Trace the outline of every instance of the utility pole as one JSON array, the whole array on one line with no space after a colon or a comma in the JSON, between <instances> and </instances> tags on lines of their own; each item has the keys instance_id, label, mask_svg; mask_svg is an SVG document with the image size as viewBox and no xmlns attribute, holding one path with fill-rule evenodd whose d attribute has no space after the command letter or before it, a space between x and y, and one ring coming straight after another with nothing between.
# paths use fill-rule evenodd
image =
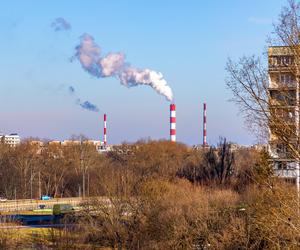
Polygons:
<instances>
[{"instance_id":1,"label":"utility pole","mask_svg":"<svg viewBox=\"0 0 300 250\"><path fill-rule=\"evenodd\" d=\"M32 202L33 193L32 186L32 164L30 167L30 198Z\"/></svg>"},{"instance_id":2,"label":"utility pole","mask_svg":"<svg viewBox=\"0 0 300 250\"><path fill-rule=\"evenodd\" d=\"M85 185L86 187L85 182L85 169L83 165L83 159L81 156L80 162L82 173L82 196L84 199L85 195Z\"/></svg>"},{"instance_id":3,"label":"utility pole","mask_svg":"<svg viewBox=\"0 0 300 250\"><path fill-rule=\"evenodd\" d=\"M17 212L18 210L18 205L17 200L16 187L14 189L15 205Z\"/></svg>"},{"instance_id":4,"label":"utility pole","mask_svg":"<svg viewBox=\"0 0 300 250\"><path fill-rule=\"evenodd\" d=\"M82 182L82 197L85 198L85 171L83 168L83 172L82 179L83 177Z\"/></svg>"},{"instance_id":5,"label":"utility pole","mask_svg":"<svg viewBox=\"0 0 300 250\"><path fill-rule=\"evenodd\" d=\"M82 138L80 138L80 167L82 171L82 198L85 198L85 171L83 159L83 155L82 142Z\"/></svg>"},{"instance_id":6,"label":"utility pole","mask_svg":"<svg viewBox=\"0 0 300 250\"><path fill-rule=\"evenodd\" d=\"M39 170L39 176L38 174L39 180L39 198L40 200L42 196L41 185L41 174Z\"/></svg>"},{"instance_id":7,"label":"utility pole","mask_svg":"<svg viewBox=\"0 0 300 250\"><path fill-rule=\"evenodd\" d=\"M87 187L88 185L88 191L87 192L89 193L87 194L89 198L90 194L90 176L88 171L88 182Z\"/></svg>"}]
</instances>

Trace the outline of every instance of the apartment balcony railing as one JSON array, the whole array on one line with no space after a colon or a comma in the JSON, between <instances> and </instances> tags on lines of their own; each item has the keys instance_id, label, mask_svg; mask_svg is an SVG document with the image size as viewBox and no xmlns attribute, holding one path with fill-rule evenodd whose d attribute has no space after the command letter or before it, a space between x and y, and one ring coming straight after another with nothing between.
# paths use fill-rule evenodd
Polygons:
<instances>
[{"instance_id":1,"label":"apartment balcony railing","mask_svg":"<svg viewBox=\"0 0 300 250\"><path fill-rule=\"evenodd\" d=\"M296 169L274 169L274 175L279 177L290 178L296 178L297 176Z\"/></svg>"},{"instance_id":2,"label":"apartment balcony railing","mask_svg":"<svg viewBox=\"0 0 300 250\"><path fill-rule=\"evenodd\" d=\"M291 160L295 159L295 158L291 152L279 152L275 149L271 149L269 153L272 159L283 160L283 159L287 160Z\"/></svg>"},{"instance_id":3,"label":"apartment balcony railing","mask_svg":"<svg viewBox=\"0 0 300 250\"><path fill-rule=\"evenodd\" d=\"M268 67L269 72L290 72L295 73L297 72L297 68L296 65L279 65L269 64Z\"/></svg>"},{"instance_id":4,"label":"apartment balcony railing","mask_svg":"<svg viewBox=\"0 0 300 250\"><path fill-rule=\"evenodd\" d=\"M296 82L292 82L287 84L286 83L282 83L274 81L271 81L268 88L269 91L280 91L284 92L289 91L295 91L296 89Z\"/></svg>"}]
</instances>

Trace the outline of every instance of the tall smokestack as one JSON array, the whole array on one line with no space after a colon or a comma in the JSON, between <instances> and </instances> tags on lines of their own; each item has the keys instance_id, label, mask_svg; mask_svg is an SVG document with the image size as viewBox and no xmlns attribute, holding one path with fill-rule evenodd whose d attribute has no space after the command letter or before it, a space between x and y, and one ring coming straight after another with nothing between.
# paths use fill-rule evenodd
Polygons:
<instances>
[{"instance_id":1,"label":"tall smokestack","mask_svg":"<svg viewBox=\"0 0 300 250\"><path fill-rule=\"evenodd\" d=\"M207 114L206 107L206 103L203 103L203 146L205 147L207 144Z\"/></svg>"},{"instance_id":2,"label":"tall smokestack","mask_svg":"<svg viewBox=\"0 0 300 250\"><path fill-rule=\"evenodd\" d=\"M107 116L108 115L104 114L104 138L103 139L105 147L107 143Z\"/></svg>"},{"instance_id":3,"label":"tall smokestack","mask_svg":"<svg viewBox=\"0 0 300 250\"><path fill-rule=\"evenodd\" d=\"M170 104L170 141L175 142L176 142L176 108L175 104Z\"/></svg>"}]
</instances>

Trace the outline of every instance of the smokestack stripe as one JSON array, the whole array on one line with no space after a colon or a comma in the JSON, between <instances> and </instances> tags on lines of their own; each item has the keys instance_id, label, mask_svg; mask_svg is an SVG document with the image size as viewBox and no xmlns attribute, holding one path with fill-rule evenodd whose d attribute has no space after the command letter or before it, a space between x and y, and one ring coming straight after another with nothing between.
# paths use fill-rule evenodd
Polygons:
<instances>
[{"instance_id":1,"label":"smokestack stripe","mask_svg":"<svg viewBox=\"0 0 300 250\"><path fill-rule=\"evenodd\" d=\"M103 139L104 142L105 147L107 143L107 116L108 115L104 114L104 139L103 137L104 141Z\"/></svg>"},{"instance_id":2,"label":"smokestack stripe","mask_svg":"<svg viewBox=\"0 0 300 250\"><path fill-rule=\"evenodd\" d=\"M207 116L206 103L204 103L203 106L203 146L206 146L207 144Z\"/></svg>"},{"instance_id":3,"label":"smokestack stripe","mask_svg":"<svg viewBox=\"0 0 300 250\"><path fill-rule=\"evenodd\" d=\"M170 141L175 142L176 142L176 108L175 104L171 104L170 107Z\"/></svg>"}]
</instances>

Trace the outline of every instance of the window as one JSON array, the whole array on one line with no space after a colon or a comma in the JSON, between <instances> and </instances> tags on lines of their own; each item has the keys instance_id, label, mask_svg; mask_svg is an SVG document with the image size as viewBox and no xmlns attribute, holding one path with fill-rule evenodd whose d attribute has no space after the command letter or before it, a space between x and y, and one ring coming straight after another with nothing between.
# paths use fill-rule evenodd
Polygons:
<instances>
[{"instance_id":1,"label":"window","mask_svg":"<svg viewBox=\"0 0 300 250\"><path fill-rule=\"evenodd\" d=\"M276 152L279 153L285 153L286 151L286 147L282 144L277 144L276 147Z\"/></svg>"},{"instance_id":2,"label":"window","mask_svg":"<svg viewBox=\"0 0 300 250\"><path fill-rule=\"evenodd\" d=\"M272 99L276 101L280 104L283 105L294 106L295 104L296 98L295 93L297 93L293 90L286 91L284 92L276 91L278 90L272 90L274 91L270 91L270 95Z\"/></svg>"},{"instance_id":3,"label":"window","mask_svg":"<svg viewBox=\"0 0 300 250\"><path fill-rule=\"evenodd\" d=\"M287 165L286 162L278 162L277 164L277 168L278 170L282 170L287 169Z\"/></svg>"},{"instance_id":4,"label":"window","mask_svg":"<svg viewBox=\"0 0 300 250\"><path fill-rule=\"evenodd\" d=\"M292 85L294 83L294 79L293 75L289 74L280 74L279 79L280 83L288 85Z\"/></svg>"},{"instance_id":5,"label":"window","mask_svg":"<svg viewBox=\"0 0 300 250\"><path fill-rule=\"evenodd\" d=\"M281 57L277 57L277 65L282 66L286 66L290 65L294 63L294 60L292 56L279 56Z\"/></svg>"}]
</instances>

